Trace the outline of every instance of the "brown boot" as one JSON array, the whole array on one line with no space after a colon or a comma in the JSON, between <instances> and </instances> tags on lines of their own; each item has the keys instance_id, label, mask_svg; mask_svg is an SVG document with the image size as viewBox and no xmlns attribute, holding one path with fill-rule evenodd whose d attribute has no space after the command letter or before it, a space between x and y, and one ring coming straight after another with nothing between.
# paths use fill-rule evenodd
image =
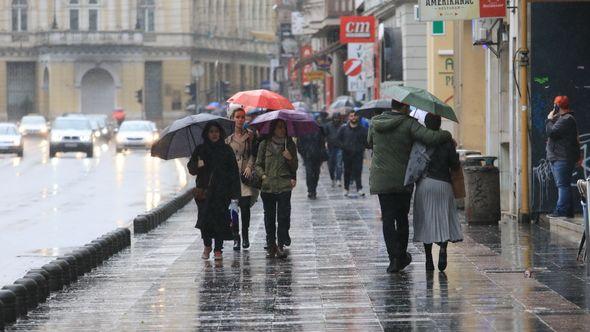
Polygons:
<instances>
[{"instance_id":1,"label":"brown boot","mask_svg":"<svg viewBox=\"0 0 590 332\"><path fill-rule=\"evenodd\" d=\"M207 260L210 258L210 255L212 251L212 247L210 246L205 246L201 257L202 259Z\"/></svg>"},{"instance_id":2,"label":"brown boot","mask_svg":"<svg viewBox=\"0 0 590 332\"><path fill-rule=\"evenodd\" d=\"M271 244L267 245L267 257L270 258L275 258L277 254L278 248L275 242Z\"/></svg>"}]
</instances>

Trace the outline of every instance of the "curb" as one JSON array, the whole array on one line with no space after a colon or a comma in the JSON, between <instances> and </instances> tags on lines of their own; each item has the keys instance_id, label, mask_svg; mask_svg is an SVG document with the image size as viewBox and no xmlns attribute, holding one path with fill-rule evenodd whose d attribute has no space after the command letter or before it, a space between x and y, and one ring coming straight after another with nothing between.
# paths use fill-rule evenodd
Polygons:
<instances>
[{"instance_id":1,"label":"curb","mask_svg":"<svg viewBox=\"0 0 590 332\"><path fill-rule=\"evenodd\" d=\"M13 284L4 286L0 291L0 332L6 325L14 323L19 319L27 315L28 310L32 310L49 297L50 293L60 291L66 286L77 281L78 277L82 276L131 244L131 231L127 228L118 228L69 253L60 256L39 268L29 270L23 277L16 280Z\"/></svg>"},{"instance_id":2,"label":"curb","mask_svg":"<svg viewBox=\"0 0 590 332\"><path fill-rule=\"evenodd\" d=\"M133 221L133 226L134 234L145 234L156 228L164 222L180 209L187 205L193 198L193 192L194 188L191 187L183 193L145 213L139 214Z\"/></svg>"}]
</instances>

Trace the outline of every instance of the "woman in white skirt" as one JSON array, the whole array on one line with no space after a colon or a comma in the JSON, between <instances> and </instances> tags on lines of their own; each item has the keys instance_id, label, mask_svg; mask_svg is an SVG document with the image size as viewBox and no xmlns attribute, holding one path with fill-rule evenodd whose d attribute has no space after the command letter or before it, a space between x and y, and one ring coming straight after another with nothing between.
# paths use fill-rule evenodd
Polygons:
<instances>
[{"instance_id":1,"label":"woman in white skirt","mask_svg":"<svg viewBox=\"0 0 590 332\"><path fill-rule=\"evenodd\" d=\"M459 159L454 142L449 142L434 148L431 152L430 159L424 175L418 183L415 191L413 217L414 233L414 242L423 242L426 256L426 271L434 271L432 252L432 243L437 243L440 247L438 265L439 271L444 271L447 266L447 243L462 241L462 234L451 183L451 170L460 167ZM441 125L441 117L429 113L426 117L425 122L426 127L433 130L439 130Z\"/></svg>"}]
</instances>

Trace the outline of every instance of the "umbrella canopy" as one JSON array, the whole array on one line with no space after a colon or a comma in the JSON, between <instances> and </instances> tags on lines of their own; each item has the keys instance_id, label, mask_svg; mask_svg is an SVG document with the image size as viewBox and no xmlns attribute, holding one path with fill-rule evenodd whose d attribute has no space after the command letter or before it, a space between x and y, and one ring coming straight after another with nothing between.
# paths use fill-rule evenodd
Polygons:
<instances>
[{"instance_id":1,"label":"umbrella canopy","mask_svg":"<svg viewBox=\"0 0 590 332\"><path fill-rule=\"evenodd\" d=\"M458 120L452 108L436 97L423 89L404 86L393 86L382 92L391 95L394 100L410 105L427 112L435 114L458 123Z\"/></svg>"},{"instance_id":2,"label":"umbrella canopy","mask_svg":"<svg viewBox=\"0 0 590 332\"><path fill-rule=\"evenodd\" d=\"M191 115L175 121L169 126L162 131L160 139L153 144L151 150L151 155L166 160L185 157L190 157L197 145L203 143L202 134L204 127L208 122L215 121L219 123L224 129L227 135L231 134L234 129L234 122L226 118L205 113L195 115Z\"/></svg>"},{"instance_id":3,"label":"umbrella canopy","mask_svg":"<svg viewBox=\"0 0 590 332\"><path fill-rule=\"evenodd\" d=\"M272 110L281 110L285 109L293 111L294 107L288 99L278 94L264 89L254 90L242 91L237 93L227 100L228 102L241 104L241 105L267 109Z\"/></svg>"},{"instance_id":4,"label":"umbrella canopy","mask_svg":"<svg viewBox=\"0 0 590 332\"><path fill-rule=\"evenodd\" d=\"M357 104L351 96L340 96L336 98L336 100L329 106L328 111L328 113L332 114L336 113L343 114L347 112L351 111L355 108L354 107L358 106Z\"/></svg>"},{"instance_id":5,"label":"umbrella canopy","mask_svg":"<svg viewBox=\"0 0 590 332\"><path fill-rule=\"evenodd\" d=\"M378 99L376 100L372 100L368 102L361 106L357 112L361 117L368 118L372 118L372 117L382 113L382 112L391 110L391 99Z\"/></svg>"},{"instance_id":6,"label":"umbrella canopy","mask_svg":"<svg viewBox=\"0 0 590 332\"><path fill-rule=\"evenodd\" d=\"M221 106L219 102L212 102L208 104L205 108L208 110L215 110L220 108Z\"/></svg>"},{"instance_id":7,"label":"umbrella canopy","mask_svg":"<svg viewBox=\"0 0 590 332\"><path fill-rule=\"evenodd\" d=\"M311 112L311 107L307 104L304 102L293 102L292 105L293 105L295 110L298 110L306 112Z\"/></svg>"},{"instance_id":8,"label":"umbrella canopy","mask_svg":"<svg viewBox=\"0 0 590 332\"><path fill-rule=\"evenodd\" d=\"M298 137L317 132L319 127L311 115L305 112L288 110L277 110L279 111L265 113L257 117L250 125L251 126L257 128L262 135L269 134L271 129L272 123L277 120L284 120L287 126L287 135L293 137Z\"/></svg>"}]
</instances>

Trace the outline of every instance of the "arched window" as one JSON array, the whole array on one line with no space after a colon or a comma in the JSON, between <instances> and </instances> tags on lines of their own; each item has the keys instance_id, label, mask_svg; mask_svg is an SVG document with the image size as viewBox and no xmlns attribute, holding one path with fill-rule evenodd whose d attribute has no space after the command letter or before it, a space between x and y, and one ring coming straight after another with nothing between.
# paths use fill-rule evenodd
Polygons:
<instances>
[{"instance_id":1,"label":"arched window","mask_svg":"<svg viewBox=\"0 0 590 332\"><path fill-rule=\"evenodd\" d=\"M12 0L12 31L17 32L27 31L28 26L27 24L27 20L28 14L27 16L28 7L27 0Z\"/></svg>"},{"instance_id":2,"label":"arched window","mask_svg":"<svg viewBox=\"0 0 590 332\"><path fill-rule=\"evenodd\" d=\"M155 0L140 0L139 5L138 20L140 29L146 32L151 32L155 31Z\"/></svg>"}]
</instances>

